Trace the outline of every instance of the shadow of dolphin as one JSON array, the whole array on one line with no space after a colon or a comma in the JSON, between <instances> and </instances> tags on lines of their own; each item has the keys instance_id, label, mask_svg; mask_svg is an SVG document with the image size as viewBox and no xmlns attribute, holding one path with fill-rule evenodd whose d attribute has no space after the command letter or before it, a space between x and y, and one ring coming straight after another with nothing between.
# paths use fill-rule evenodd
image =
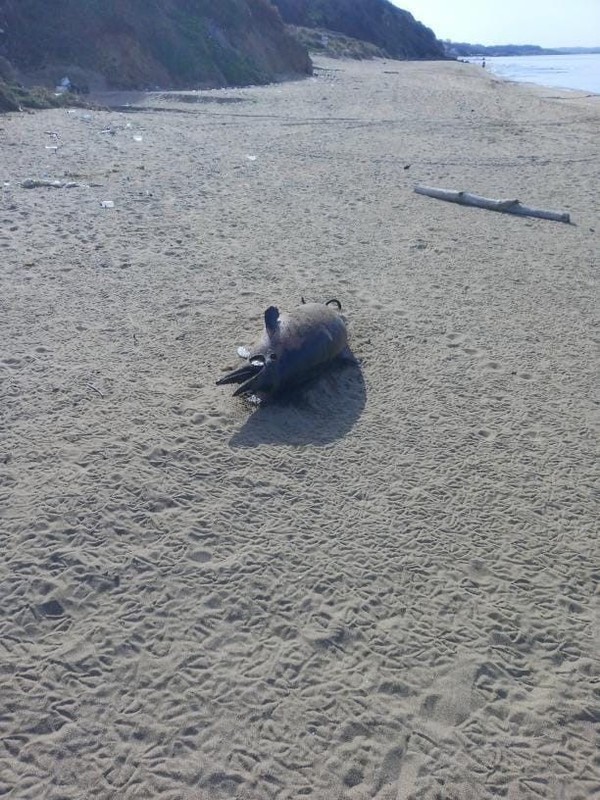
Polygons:
<instances>
[{"instance_id":1,"label":"shadow of dolphin","mask_svg":"<svg viewBox=\"0 0 600 800\"><path fill-rule=\"evenodd\" d=\"M252 413L242 427L231 439L229 445L234 448L249 448L267 444L280 444L300 446L312 444L322 446L342 438L351 430L358 420L366 404L366 389L363 375L359 364L342 363L330 365L326 372L321 372L302 385L286 391Z\"/></svg>"}]
</instances>

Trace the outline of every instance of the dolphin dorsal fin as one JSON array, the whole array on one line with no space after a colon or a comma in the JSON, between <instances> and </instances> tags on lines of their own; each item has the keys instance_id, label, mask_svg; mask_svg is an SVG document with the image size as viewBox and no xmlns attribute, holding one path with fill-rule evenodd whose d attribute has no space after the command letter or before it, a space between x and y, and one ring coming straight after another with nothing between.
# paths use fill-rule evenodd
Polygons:
<instances>
[{"instance_id":1,"label":"dolphin dorsal fin","mask_svg":"<svg viewBox=\"0 0 600 800\"><path fill-rule=\"evenodd\" d=\"M279 310L276 306L271 306L267 308L264 314L264 318L266 331L269 336L273 335L278 331Z\"/></svg>"}]
</instances>

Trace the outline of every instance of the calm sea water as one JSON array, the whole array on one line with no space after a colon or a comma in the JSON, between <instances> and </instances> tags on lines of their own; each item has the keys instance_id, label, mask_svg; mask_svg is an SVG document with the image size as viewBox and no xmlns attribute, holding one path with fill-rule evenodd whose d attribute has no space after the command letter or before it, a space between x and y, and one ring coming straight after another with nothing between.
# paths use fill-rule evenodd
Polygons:
<instances>
[{"instance_id":1,"label":"calm sea water","mask_svg":"<svg viewBox=\"0 0 600 800\"><path fill-rule=\"evenodd\" d=\"M486 58L486 68L504 78L515 81L532 83L552 87L586 91L600 94L600 54L578 54L580 55L493 57Z\"/></svg>"}]
</instances>

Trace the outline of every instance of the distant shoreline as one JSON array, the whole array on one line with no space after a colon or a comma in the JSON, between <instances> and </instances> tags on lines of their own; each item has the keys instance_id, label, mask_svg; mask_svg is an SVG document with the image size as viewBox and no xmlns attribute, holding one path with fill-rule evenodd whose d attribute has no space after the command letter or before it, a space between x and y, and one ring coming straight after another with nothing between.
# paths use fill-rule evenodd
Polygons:
<instances>
[{"instance_id":1,"label":"distant shoreline","mask_svg":"<svg viewBox=\"0 0 600 800\"><path fill-rule=\"evenodd\" d=\"M587 48L568 47L546 48L534 45L494 45L488 46L476 44L475 45L449 42L447 47L448 52L458 58L505 57L559 55L600 54L600 46Z\"/></svg>"},{"instance_id":2,"label":"distant shoreline","mask_svg":"<svg viewBox=\"0 0 600 800\"><path fill-rule=\"evenodd\" d=\"M524 85L531 85L569 92L582 92L600 96L600 53L578 53L540 56L500 56L486 57L485 64L490 73L501 79ZM479 64L478 60L469 59L469 63Z\"/></svg>"}]
</instances>

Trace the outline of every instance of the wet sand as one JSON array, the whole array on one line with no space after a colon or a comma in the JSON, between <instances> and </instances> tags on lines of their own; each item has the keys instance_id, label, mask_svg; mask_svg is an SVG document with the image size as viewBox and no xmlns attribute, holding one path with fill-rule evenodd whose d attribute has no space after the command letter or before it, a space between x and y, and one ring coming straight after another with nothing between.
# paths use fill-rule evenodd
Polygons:
<instances>
[{"instance_id":1,"label":"wet sand","mask_svg":"<svg viewBox=\"0 0 600 800\"><path fill-rule=\"evenodd\" d=\"M399 800L584 799L599 795L598 392L599 297L598 144L600 97L514 86L465 64L319 61L316 78L273 86L200 93L198 102L168 94L146 95L127 111L48 111L0 117L0 438L1 617L0 792L12 800L214 800L298 800ZM301 298L342 300L359 368L334 368L287 403L253 410L214 382L260 330L264 307L293 308ZM572 213L572 225L461 207L414 194L418 182ZM21 188L27 178L75 182L70 188Z\"/></svg>"}]
</instances>

